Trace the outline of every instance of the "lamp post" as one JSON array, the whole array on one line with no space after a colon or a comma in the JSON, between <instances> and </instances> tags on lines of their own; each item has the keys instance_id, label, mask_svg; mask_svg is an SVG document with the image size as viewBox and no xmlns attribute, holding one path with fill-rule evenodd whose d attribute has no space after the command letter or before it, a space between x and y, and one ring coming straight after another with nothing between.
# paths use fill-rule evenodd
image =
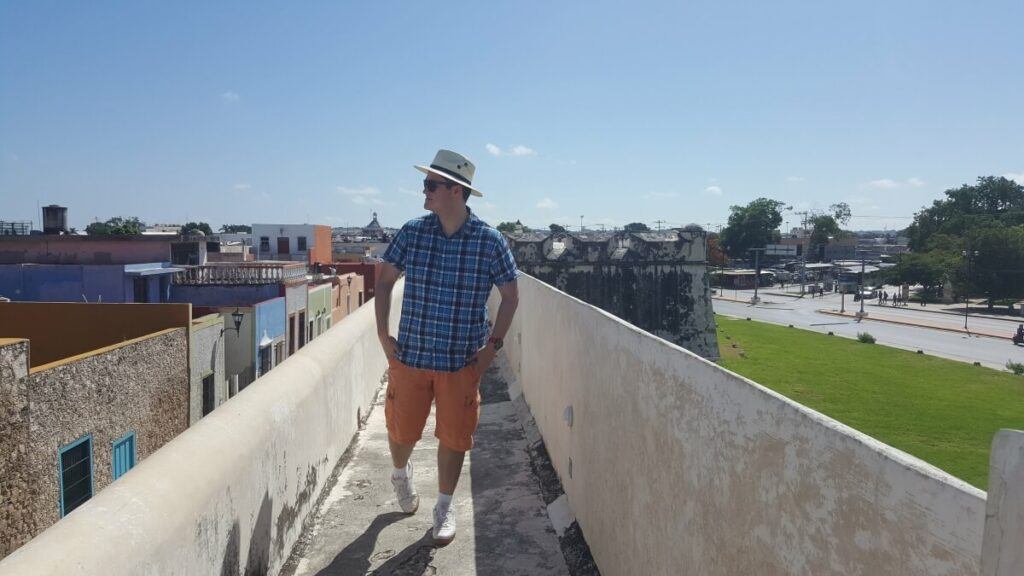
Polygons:
<instances>
[{"instance_id":1,"label":"lamp post","mask_svg":"<svg viewBox=\"0 0 1024 576\"><path fill-rule=\"evenodd\" d=\"M759 301L758 296L758 292L760 277L760 268L759 257L760 253L766 250L765 248L752 248L749 250L755 253L755 276L754 280L755 286L755 290L754 295L751 301L752 304L757 304Z\"/></svg>"},{"instance_id":2,"label":"lamp post","mask_svg":"<svg viewBox=\"0 0 1024 576\"><path fill-rule=\"evenodd\" d=\"M231 315L233 323L233 327L222 328L221 335L227 330L234 330L236 333L236 338L240 333L240 326L244 318L244 314L240 312L241 311L237 308Z\"/></svg>"},{"instance_id":3,"label":"lamp post","mask_svg":"<svg viewBox=\"0 0 1024 576\"><path fill-rule=\"evenodd\" d=\"M971 274L971 267L970 269L972 255L975 259L978 255L978 251L965 250L961 252L965 259L966 274L965 283L965 294L964 298L965 302L965 317L964 330L968 331L969 299L969 293Z\"/></svg>"}]
</instances>

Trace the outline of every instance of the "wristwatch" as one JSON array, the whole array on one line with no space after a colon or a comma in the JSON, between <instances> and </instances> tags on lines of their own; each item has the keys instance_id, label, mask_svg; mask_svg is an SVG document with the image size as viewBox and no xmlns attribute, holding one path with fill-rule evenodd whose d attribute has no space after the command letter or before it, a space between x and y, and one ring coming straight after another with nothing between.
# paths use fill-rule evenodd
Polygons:
<instances>
[{"instance_id":1,"label":"wristwatch","mask_svg":"<svg viewBox=\"0 0 1024 576\"><path fill-rule=\"evenodd\" d=\"M501 338L492 337L488 339L488 344L494 344L495 351L499 351L503 346L503 339Z\"/></svg>"}]
</instances>

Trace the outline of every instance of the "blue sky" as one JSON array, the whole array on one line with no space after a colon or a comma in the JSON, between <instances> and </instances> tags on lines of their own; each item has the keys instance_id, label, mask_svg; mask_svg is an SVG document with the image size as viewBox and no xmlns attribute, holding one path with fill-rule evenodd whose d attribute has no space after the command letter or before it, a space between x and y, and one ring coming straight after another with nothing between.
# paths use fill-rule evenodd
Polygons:
<instances>
[{"instance_id":1,"label":"blue sky","mask_svg":"<svg viewBox=\"0 0 1024 576\"><path fill-rule=\"evenodd\" d=\"M149 223L203 220L212 224L266 222L363 225L378 211L384 224L396 226L421 213L420 175L411 164L429 162L439 146L461 151L477 163L476 184L486 193L469 204L491 224L514 218L533 225L560 223L615 226L631 222L724 223L730 207L764 195L793 204L795 212L847 201L854 212L853 228L899 228L946 189L986 175L1011 175L1024 183L1024 50L1019 43L1024 1L1002 2L432 2L214 3L192 2L0 2L0 219L38 219L37 203L66 205L73 226L117 215L138 216Z\"/></svg>"}]
</instances>

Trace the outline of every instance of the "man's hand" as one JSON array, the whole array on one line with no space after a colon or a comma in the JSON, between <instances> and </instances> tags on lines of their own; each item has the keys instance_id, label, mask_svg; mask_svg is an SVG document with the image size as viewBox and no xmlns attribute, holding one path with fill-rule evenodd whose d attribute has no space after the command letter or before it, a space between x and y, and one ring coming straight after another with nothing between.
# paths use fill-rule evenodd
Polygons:
<instances>
[{"instance_id":1,"label":"man's hand","mask_svg":"<svg viewBox=\"0 0 1024 576\"><path fill-rule=\"evenodd\" d=\"M497 352L494 347L494 346L489 343L478 350L471 360L471 363L475 362L481 375L490 367L493 362Z\"/></svg>"},{"instance_id":2,"label":"man's hand","mask_svg":"<svg viewBox=\"0 0 1024 576\"><path fill-rule=\"evenodd\" d=\"M385 354L388 359L398 360L400 351L398 343L396 339L390 335L384 334L379 337L383 349Z\"/></svg>"}]
</instances>

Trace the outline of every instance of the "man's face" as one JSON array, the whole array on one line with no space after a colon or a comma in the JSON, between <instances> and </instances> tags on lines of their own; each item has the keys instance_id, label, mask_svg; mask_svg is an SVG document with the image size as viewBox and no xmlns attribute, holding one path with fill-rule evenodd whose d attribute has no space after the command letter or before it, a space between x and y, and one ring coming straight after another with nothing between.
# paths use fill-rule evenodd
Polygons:
<instances>
[{"instance_id":1,"label":"man's face","mask_svg":"<svg viewBox=\"0 0 1024 576\"><path fill-rule=\"evenodd\" d=\"M432 173L426 176L424 183L424 208L435 213L450 211L461 198L462 191L460 186L445 178ZM433 187L433 192L429 189Z\"/></svg>"}]
</instances>

